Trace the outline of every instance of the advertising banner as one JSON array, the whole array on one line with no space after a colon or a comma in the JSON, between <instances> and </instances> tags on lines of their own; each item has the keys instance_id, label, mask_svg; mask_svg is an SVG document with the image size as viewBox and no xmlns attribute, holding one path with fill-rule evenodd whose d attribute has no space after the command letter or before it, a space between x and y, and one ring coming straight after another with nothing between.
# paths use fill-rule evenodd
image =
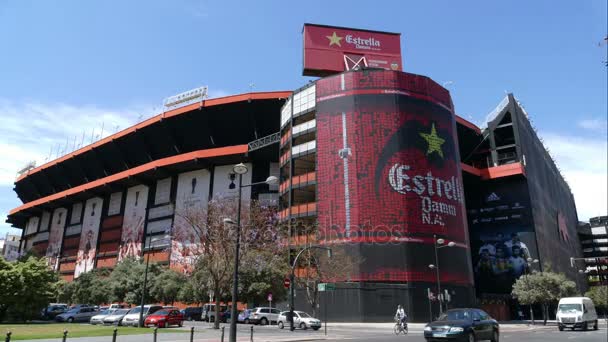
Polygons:
<instances>
[{"instance_id":1,"label":"advertising banner","mask_svg":"<svg viewBox=\"0 0 608 342\"><path fill-rule=\"evenodd\" d=\"M198 170L184 173L178 175L174 225L171 233L172 237L170 265L174 269L184 273L189 274L192 270L195 258L198 253L197 235L190 222L200 222L204 219L208 201L210 181L210 174L208 170Z\"/></svg>"},{"instance_id":2,"label":"advertising banner","mask_svg":"<svg viewBox=\"0 0 608 342\"><path fill-rule=\"evenodd\" d=\"M433 234L457 245L449 251L442 251L455 266L442 273L442 279L455 283L473 284L460 164L456 140L456 126L449 93L427 77L398 72L375 70L371 71L350 72L317 81L317 178L319 230L325 243L354 243L353 253L361 253L362 263L357 277L361 280L434 281L435 274L427 268L434 262ZM388 251L397 257L393 259L385 257Z\"/></svg>"},{"instance_id":3,"label":"advertising banner","mask_svg":"<svg viewBox=\"0 0 608 342\"><path fill-rule=\"evenodd\" d=\"M57 270L61 249L63 239L64 231L67 221L67 208L56 208L53 212L48 243L47 249L45 254L49 262L49 265L55 270Z\"/></svg>"},{"instance_id":4,"label":"advertising banner","mask_svg":"<svg viewBox=\"0 0 608 342\"><path fill-rule=\"evenodd\" d=\"M511 292L512 286L516 279L530 271L527 258L538 259L538 253L527 186L523 180L502 181L486 182L476 188L472 187L468 190L468 217L471 234L471 240L472 254L476 285L478 293L491 293L506 294Z\"/></svg>"},{"instance_id":5,"label":"advertising banner","mask_svg":"<svg viewBox=\"0 0 608 342\"><path fill-rule=\"evenodd\" d=\"M156 183L155 195L154 200L154 204L157 205L168 203L170 202L171 188L171 177L159 180Z\"/></svg>"},{"instance_id":6,"label":"advertising banner","mask_svg":"<svg viewBox=\"0 0 608 342\"><path fill-rule=\"evenodd\" d=\"M82 227L74 274L74 278L93 269L96 253L97 240L98 238L102 212L103 199L97 197L86 200L82 223Z\"/></svg>"},{"instance_id":7,"label":"advertising banner","mask_svg":"<svg viewBox=\"0 0 608 342\"><path fill-rule=\"evenodd\" d=\"M110 197L108 207L108 216L111 216L120 214L122 201L122 192L115 192L110 195Z\"/></svg>"},{"instance_id":8,"label":"advertising banner","mask_svg":"<svg viewBox=\"0 0 608 342\"><path fill-rule=\"evenodd\" d=\"M80 203L77 203L73 204L72 209L70 221L70 225L81 223L82 218L82 214L83 204L79 202Z\"/></svg>"},{"instance_id":9,"label":"advertising banner","mask_svg":"<svg viewBox=\"0 0 608 342\"><path fill-rule=\"evenodd\" d=\"M26 225L26 229L25 234L26 236L34 233L37 232L40 220L40 218L38 217L30 217Z\"/></svg>"},{"instance_id":10,"label":"advertising banner","mask_svg":"<svg viewBox=\"0 0 608 342\"><path fill-rule=\"evenodd\" d=\"M304 51L304 76L323 76L348 70L353 70L363 66L391 70L402 71L402 62L400 38L400 34L321 25L305 24L303 29Z\"/></svg>"},{"instance_id":11,"label":"advertising banner","mask_svg":"<svg viewBox=\"0 0 608 342\"><path fill-rule=\"evenodd\" d=\"M138 185L128 189L126 197L120 247L119 252L119 261L127 257L138 257L141 255L144 230L144 224L145 222L149 188L144 185Z\"/></svg>"},{"instance_id":12,"label":"advertising banner","mask_svg":"<svg viewBox=\"0 0 608 342\"><path fill-rule=\"evenodd\" d=\"M49 230L50 225L51 213L47 211L44 211L42 215L39 231L40 232L45 232Z\"/></svg>"}]
</instances>

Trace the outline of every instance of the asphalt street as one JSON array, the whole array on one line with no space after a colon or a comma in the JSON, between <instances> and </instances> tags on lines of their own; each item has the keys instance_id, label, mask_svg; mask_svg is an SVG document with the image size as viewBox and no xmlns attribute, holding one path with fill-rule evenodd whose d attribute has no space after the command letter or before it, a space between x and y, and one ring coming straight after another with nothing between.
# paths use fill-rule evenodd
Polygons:
<instances>
[{"instance_id":1,"label":"asphalt street","mask_svg":"<svg viewBox=\"0 0 608 342\"><path fill-rule=\"evenodd\" d=\"M328 334L324 335L324 330L315 331L309 330L298 330L291 332L287 329L278 329L276 325L272 326L253 326L253 341L259 342L290 341L412 341L424 341L423 334L424 324L410 324L410 332L406 335L395 336L390 323L361 324L353 323L336 323L328 325ZM607 341L607 334L606 325L602 324L599 331L558 331L557 326L538 326L530 327L525 324L503 324L501 328L501 341L514 342L535 341L573 341L594 342ZM185 328L170 328L183 331L183 333L158 334L157 342L186 342L190 341L190 325L195 327L194 342L221 342L221 330L212 329L211 324L198 322L194 323L187 322ZM132 335L118 336L117 342L153 342L152 334L146 335ZM250 341L251 325L238 325L238 341ZM67 342L110 342L113 338L107 337L69 338ZM223 324L224 329L224 341L228 341L229 325ZM50 340L33 340L39 342L59 342L59 338Z\"/></svg>"}]
</instances>

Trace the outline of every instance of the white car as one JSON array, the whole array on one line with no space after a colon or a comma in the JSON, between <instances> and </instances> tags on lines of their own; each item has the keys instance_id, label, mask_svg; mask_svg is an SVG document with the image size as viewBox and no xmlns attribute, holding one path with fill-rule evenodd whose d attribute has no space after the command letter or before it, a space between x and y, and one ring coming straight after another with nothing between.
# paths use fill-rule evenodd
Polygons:
<instances>
[{"instance_id":1,"label":"white car","mask_svg":"<svg viewBox=\"0 0 608 342\"><path fill-rule=\"evenodd\" d=\"M311 316L305 312L299 311L294 311L294 326L301 329L305 330L311 327L313 330L317 330L321 328L321 321ZM289 311L285 311L280 313L278 317L277 323L279 328L282 329L290 324L288 317L290 313Z\"/></svg>"},{"instance_id":2,"label":"white car","mask_svg":"<svg viewBox=\"0 0 608 342\"><path fill-rule=\"evenodd\" d=\"M248 317L249 322L255 324L266 325L271 324L278 321L278 317L281 312L279 309L267 307L258 307L253 309L250 313Z\"/></svg>"},{"instance_id":3,"label":"white car","mask_svg":"<svg viewBox=\"0 0 608 342\"><path fill-rule=\"evenodd\" d=\"M90 318L90 324L96 325L97 324L103 324L103 319L112 314L117 309L109 309L102 311L98 314Z\"/></svg>"},{"instance_id":4,"label":"white car","mask_svg":"<svg viewBox=\"0 0 608 342\"><path fill-rule=\"evenodd\" d=\"M106 325L121 325L121 323L123 319L130 311L130 309L117 309L110 315L106 316L103 320L103 324Z\"/></svg>"},{"instance_id":5,"label":"white car","mask_svg":"<svg viewBox=\"0 0 608 342\"><path fill-rule=\"evenodd\" d=\"M578 327L579 327L586 331L591 325L595 331L598 329L598 318L592 299L585 297L569 297L560 299L556 316L559 330L562 331L566 328L570 328L573 330Z\"/></svg>"},{"instance_id":6,"label":"white car","mask_svg":"<svg viewBox=\"0 0 608 342\"><path fill-rule=\"evenodd\" d=\"M123 318L121 324L124 326L133 326L137 327L139 324L139 320L140 316L141 306L137 306L130 310ZM159 305L144 305L144 311L143 316L144 322L147 315L163 309L163 307Z\"/></svg>"}]
</instances>

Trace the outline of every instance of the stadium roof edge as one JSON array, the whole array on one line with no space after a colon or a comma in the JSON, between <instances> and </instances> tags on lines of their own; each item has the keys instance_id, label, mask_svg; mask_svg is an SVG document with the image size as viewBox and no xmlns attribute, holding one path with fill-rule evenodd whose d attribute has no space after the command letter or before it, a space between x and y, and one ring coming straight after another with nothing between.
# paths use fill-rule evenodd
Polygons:
<instances>
[{"instance_id":1,"label":"stadium roof edge","mask_svg":"<svg viewBox=\"0 0 608 342\"><path fill-rule=\"evenodd\" d=\"M471 122L458 115L454 115L456 116L456 122L474 131L478 134L480 135L481 133L481 129L477 126Z\"/></svg>"},{"instance_id":2,"label":"stadium roof edge","mask_svg":"<svg viewBox=\"0 0 608 342\"><path fill-rule=\"evenodd\" d=\"M6 222L13 223L12 217L25 210L44 204L99 187L101 187L126 178L132 177L154 169L200 159L248 153L248 144L239 145L216 148L194 151L157 160L93 181L41 198L26 203L9 211L8 217Z\"/></svg>"},{"instance_id":3,"label":"stadium roof edge","mask_svg":"<svg viewBox=\"0 0 608 342\"><path fill-rule=\"evenodd\" d=\"M269 92L253 92L227 96L223 97L208 99L164 112L161 113L120 131L81 148L75 151L66 154L58 158L32 169L18 177L15 181L16 183L35 173L60 163L83 153L110 142L116 139L130 134L140 129L161 121L165 118L169 118L175 116L200 108L215 106L226 104L252 100L278 99L285 98L291 95L293 91L271 91Z\"/></svg>"}]
</instances>

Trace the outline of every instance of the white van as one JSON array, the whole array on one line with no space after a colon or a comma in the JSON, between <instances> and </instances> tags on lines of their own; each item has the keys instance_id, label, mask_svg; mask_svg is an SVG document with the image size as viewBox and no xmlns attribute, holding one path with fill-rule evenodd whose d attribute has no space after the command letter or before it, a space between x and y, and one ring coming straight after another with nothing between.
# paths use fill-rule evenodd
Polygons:
<instances>
[{"instance_id":1,"label":"white van","mask_svg":"<svg viewBox=\"0 0 608 342\"><path fill-rule=\"evenodd\" d=\"M576 328L581 328L586 331L591 325L595 331L598 329L598 318L592 299L585 297L569 297L560 299L556 316L559 330L562 331L566 328L571 328L572 331Z\"/></svg>"}]
</instances>

